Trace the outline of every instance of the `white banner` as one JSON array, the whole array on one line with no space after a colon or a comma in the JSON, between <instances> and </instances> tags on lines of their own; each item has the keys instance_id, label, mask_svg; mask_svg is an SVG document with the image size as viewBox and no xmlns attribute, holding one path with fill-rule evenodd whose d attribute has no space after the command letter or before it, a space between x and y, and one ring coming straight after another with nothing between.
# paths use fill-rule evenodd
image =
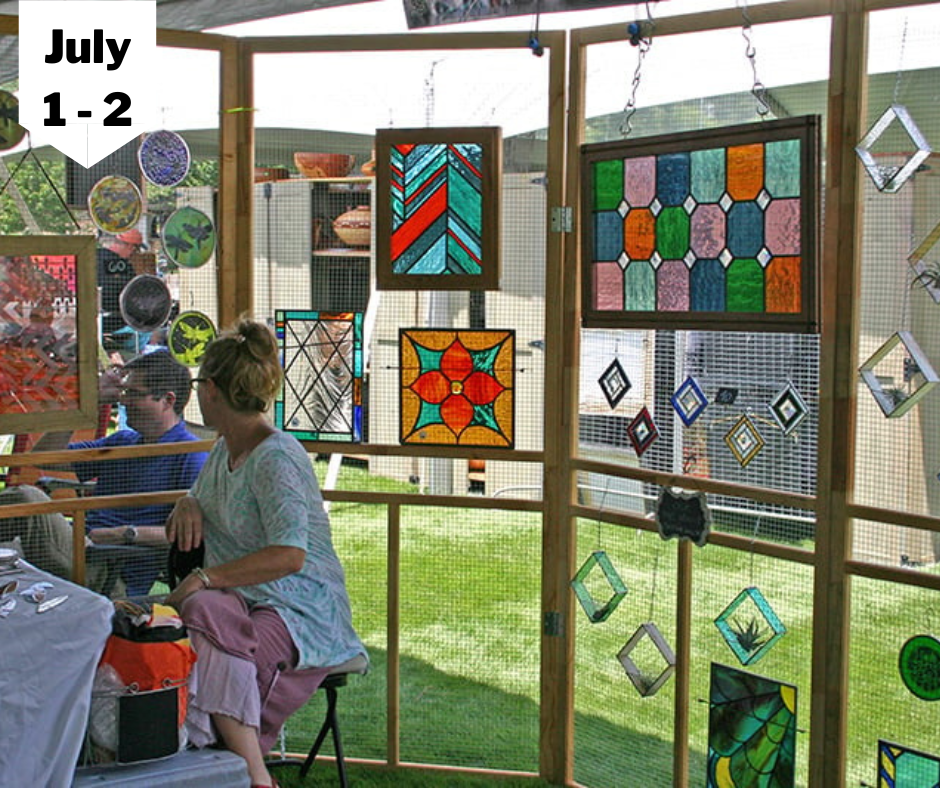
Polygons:
<instances>
[{"instance_id":1,"label":"white banner","mask_svg":"<svg viewBox=\"0 0 940 788\"><path fill-rule=\"evenodd\" d=\"M53 146L85 167L90 167L134 137L153 128L155 117L152 64L156 62L156 0L19 0L19 123L41 142Z\"/></svg>"}]
</instances>

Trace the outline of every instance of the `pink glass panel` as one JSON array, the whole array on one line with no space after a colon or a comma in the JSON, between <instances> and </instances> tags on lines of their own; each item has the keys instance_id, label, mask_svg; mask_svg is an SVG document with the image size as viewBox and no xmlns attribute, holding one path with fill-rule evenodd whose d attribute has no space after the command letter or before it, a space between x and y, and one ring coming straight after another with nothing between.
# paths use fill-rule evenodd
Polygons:
<instances>
[{"instance_id":1,"label":"pink glass panel","mask_svg":"<svg viewBox=\"0 0 940 788\"><path fill-rule=\"evenodd\" d=\"M656 180L655 157L651 156L624 160L625 175L624 196L629 206L648 206L652 201L656 192Z\"/></svg>"},{"instance_id":2,"label":"pink glass panel","mask_svg":"<svg viewBox=\"0 0 940 788\"><path fill-rule=\"evenodd\" d=\"M768 250L774 255L800 255L801 220L799 199L773 200L766 208L765 217L765 237Z\"/></svg>"},{"instance_id":3,"label":"pink glass panel","mask_svg":"<svg viewBox=\"0 0 940 788\"><path fill-rule=\"evenodd\" d=\"M725 215L720 206L716 204L698 205L692 215L691 228L691 247L697 258L710 259L717 258L726 245L725 232L726 228Z\"/></svg>"},{"instance_id":4,"label":"pink glass panel","mask_svg":"<svg viewBox=\"0 0 940 788\"><path fill-rule=\"evenodd\" d=\"M689 270L683 261L663 261L657 271L657 309L664 311L687 311L689 307Z\"/></svg>"},{"instance_id":5,"label":"pink glass panel","mask_svg":"<svg viewBox=\"0 0 940 788\"><path fill-rule=\"evenodd\" d=\"M600 262L594 264L594 307L598 310L623 310L623 272L618 263L612 262Z\"/></svg>"}]
</instances>

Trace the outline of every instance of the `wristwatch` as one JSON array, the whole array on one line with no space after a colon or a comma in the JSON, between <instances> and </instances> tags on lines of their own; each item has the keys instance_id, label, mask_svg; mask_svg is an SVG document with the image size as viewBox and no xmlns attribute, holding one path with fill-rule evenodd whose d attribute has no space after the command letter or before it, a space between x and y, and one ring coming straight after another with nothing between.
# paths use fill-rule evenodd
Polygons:
<instances>
[{"instance_id":1,"label":"wristwatch","mask_svg":"<svg viewBox=\"0 0 940 788\"><path fill-rule=\"evenodd\" d=\"M138 531L136 527L132 525L127 525L124 534L124 543L128 545L136 544L138 537Z\"/></svg>"}]
</instances>

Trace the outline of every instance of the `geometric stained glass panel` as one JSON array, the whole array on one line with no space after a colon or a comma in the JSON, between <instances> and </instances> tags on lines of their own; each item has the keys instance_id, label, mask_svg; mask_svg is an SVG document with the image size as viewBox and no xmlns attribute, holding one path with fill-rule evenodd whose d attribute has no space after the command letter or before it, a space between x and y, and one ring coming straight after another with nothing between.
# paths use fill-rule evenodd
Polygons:
<instances>
[{"instance_id":1,"label":"geometric stained glass panel","mask_svg":"<svg viewBox=\"0 0 940 788\"><path fill-rule=\"evenodd\" d=\"M511 330L399 329L400 370L400 443L405 444L477 446L512 448L514 440L514 410L515 332Z\"/></svg>"},{"instance_id":2,"label":"geometric stained glass panel","mask_svg":"<svg viewBox=\"0 0 940 788\"><path fill-rule=\"evenodd\" d=\"M354 443L362 440L363 313L327 313L314 311L276 310L275 327L284 373L284 382L274 404L274 418L276 426L300 439Z\"/></svg>"},{"instance_id":3,"label":"geometric stained glass panel","mask_svg":"<svg viewBox=\"0 0 940 788\"><path fill-rule=\"evenodd\" d=\"M709 702L709 723L707 777L707 788L749 788L753 786L778 786L782 788L794 786L797 700L797 687L716 663L712 663Z\"/></svg>"},{"instance_id":4,"label":"geometric stained glass panel","mask_svg":"<svg viewBox=\"0 0 940 788\"><path fill-rule=\"evenodd\" d=\"M747 665L754 664L788 631L758 588L752 586L741 591L738 595L714 621L725 640L742 664Z\"/></svg>"},{"instance_id":5,"label":"geometric stained glass panel","mask_svg":"<svg viewBox=\"0 0 940 788\"><path fill-rule=\"evenodd\" d=\"M878 741L878 769L877 788L937 788L940 784L940 757L920 752L883 740Z\"/></svg>"},{"instance_id":6,"label":"geometric stained glass panel","mask_svg":"<svg viewBox=\"0 0 940 788\"><path fill-rule=\"evenodd\" d=\"M501 131L499 127L383 129L376 131L376 268L378 289L482 290L499 288L501 156Z\"/></svg>"},{"instance_id":7,"label":"geometric stained glass panel","mask_svg":"<svg viewBox=\"0 0 940 788\"><path fill-rule=\"evenodd\" d=\"M793 385L788 383L774 398L768 406L772 415L782 429L784 435L788 435L799 426L808 413L808 408L799 392Z\"/></svg>"},{"instance_id":8,"label":"geometric stained glass panel","mask_svg":"<svg viewBox=\"0 0 940 788\"><path fill-rule=\"evenodd\" d=\"M582 310L584 327L775 331L797 333L818 333L816 220L818 211L818 116L811 116L716 129L582 146Z\"/></svg>"}]
</instances>

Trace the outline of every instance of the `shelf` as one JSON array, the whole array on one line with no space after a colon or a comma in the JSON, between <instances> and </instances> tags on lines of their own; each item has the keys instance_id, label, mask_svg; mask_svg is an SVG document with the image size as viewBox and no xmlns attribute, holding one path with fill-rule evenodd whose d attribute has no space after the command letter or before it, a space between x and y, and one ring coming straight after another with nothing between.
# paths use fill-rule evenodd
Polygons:
<instances>
[{"instance_id":1,"label":"shelf","mask_svg":"<svg viewBox=\"0 0 940 788\"><path fill-rule=\"evenodd\" d=\"M369 258L371 254L369 249L365 248L353 248L344 247L340 248L322 249L313 250L312 255L316 257L336 257L359 258Z\"/></svg>"},{"instance_id":2,"label":"shelf","mask_svg":"<svg viewBox=\"0 0 940 788\"><path fill-rule=\"evenodd\" d=\"M328 184L332 183L339 184L370 184L375 180L374 176L344 176L342 177L300 178L292 177L289 181L294 182L324 183Z\"/></svg>"}]
</instances>

